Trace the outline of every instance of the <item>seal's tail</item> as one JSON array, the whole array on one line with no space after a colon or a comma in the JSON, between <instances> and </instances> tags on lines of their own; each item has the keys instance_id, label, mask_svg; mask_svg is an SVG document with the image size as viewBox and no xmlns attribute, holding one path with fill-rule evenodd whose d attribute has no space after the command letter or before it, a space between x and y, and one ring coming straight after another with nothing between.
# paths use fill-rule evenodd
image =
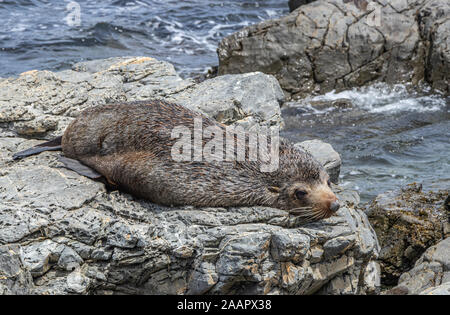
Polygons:
<instances>
[{"instance_id":1,"label":"seal's tail","mask_svg":"<svg viewBox=\"0 0 450 315\"><path fill-rule=\"evenodd\" d=\"M46 151L53 151L62 150L61 142L62 138L61 136L58 137L50 141L42 143L26 150L18 152L13 155L13 160L20 160L20 159Z\"/></svg>"}]
</instances>

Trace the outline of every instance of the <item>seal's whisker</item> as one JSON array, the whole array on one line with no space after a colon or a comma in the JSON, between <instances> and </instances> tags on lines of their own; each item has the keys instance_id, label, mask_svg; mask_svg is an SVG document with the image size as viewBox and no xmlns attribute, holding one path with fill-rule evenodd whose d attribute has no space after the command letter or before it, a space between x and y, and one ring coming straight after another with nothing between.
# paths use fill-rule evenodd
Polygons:
<instances>
[{"instance_id":1,"label":"seal's whisker","mask_svg":"<svg viewBox=\"0 0 450 315\"><path fill-rule=\"evenodd\" d=\"M304 207L298 207L300 208L295 208L290 210L289 213L290 214L294 215L300 219L305 223L309 223L327 218L330 216L328 211L327 210L322 208Z\"/></svg>"},{"instance_id":2,"label":"seal's whisker","mask_svg":"<svg viewBox=\"0 0 450 315\"><path fill-rule=\"evenodd\" d=\"M312 207L297 207L299 208L290 209L289 212L290 213L300 213L312 210Z\"/></svg>"},{"instance_id":3,"label":"seal's whisker","mask_svg":"<svg viewBox=\"0 0 450 315\"><path fill-rule=\"evenodd\" d=\"M317 220L321 217L320 212L318 212L314 214L310 217L311 219L312 220Z\"/></svg>"},{"instance_id":4,"label":"seal's whisker","mask_svg":"<svg viewBox=\"0 0 450 315\"><path fill-rule=\"evenodd\" d=\"M327 212L326 210L321 208L305 207L300 207L289 210L289 214L301 219L304 223L308 223L320 220L327 217Z\"/></svg>"},{"instance_id":5,"label":"seal's whisker","mask_svg":"<svg viewBox=\"0 0 450 315\"><path fill-rule=\"evenodd\" d=\"M320 209L320 210L314 213L311 217L312 220L319 220L323 218L324 216L325 211L322 209Z\"/></svg>"},{"instance_id":6,"label":"seal's whisker","mask_svg":"<svg viewBox=\"0 0 450 315\"><path fill-rule=\"evenodd\" d=\"M291 212L288 214L294 215L300 217L307 217L311 216L311 214L306 212Z\"/></svg>"},{"instance_id":7,"label":"seal's whisker","mask_svg":"<svg viewBox=\"0 0 450 315\"><path fill-rule=\"evenodd\" d=\"M298 217L307 217L311 216L311 212L309 211L312 209L296 209L294 210L289 211L290 216L291 215L294 215Z\"/></svg>"}]
</instances>

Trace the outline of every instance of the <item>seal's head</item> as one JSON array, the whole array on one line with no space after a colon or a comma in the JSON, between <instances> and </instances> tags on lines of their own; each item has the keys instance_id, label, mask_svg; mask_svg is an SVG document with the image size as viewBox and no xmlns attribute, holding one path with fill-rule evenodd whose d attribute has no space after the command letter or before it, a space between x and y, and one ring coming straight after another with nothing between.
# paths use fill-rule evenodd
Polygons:
<instances>
[{"instance_id":1,"label":"seal's head","mask_svg":"<svg viewBox=\"0 0 450 315\"><path fill-rule=\"evenodd\" d=\"M340 206L337 198L331 189L331 184L329 176L321 164L305 151L299 150L300 151L284 152L287 157L284 161L289 161L289 164L283 164L281 160L280 170L277 176L277 185L269 187L269 190L276 195L276 207L287 210L292 214L301 217L306 221L315 221L330 217L338 210Z\"/></svg>"},{"instance_id":2,"label":"seal's head","mask_svg":"<svg viewBox=\"0 0 450 315\"><path fill-rule=\"evenodd\" d=\"M303 217L307 221L314 221L330 217L338 210L340 206L335 195L331 189L331 184L327 176L323 176L321 180L313 182L307 182L299 180L295 180L283 186L280 190L278 199L279 207L283 208L295 215Z\"/></svg>"}]
</instances>

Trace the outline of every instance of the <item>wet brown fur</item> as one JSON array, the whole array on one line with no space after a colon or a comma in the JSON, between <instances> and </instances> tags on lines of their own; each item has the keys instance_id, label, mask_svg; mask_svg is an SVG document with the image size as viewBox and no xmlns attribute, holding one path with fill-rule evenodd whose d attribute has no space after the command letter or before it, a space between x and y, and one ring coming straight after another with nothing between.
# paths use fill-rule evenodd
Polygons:
<instances>
[{"instance_id":1,"label":"wet brown fur","mask_svg":"<svg viewBox=\"0 0 450 315\"><path fill-rule=\"evenodd\" d=\"M171 158L171 147L178 139L171 139L171 131L176 126L186 126L192 131L195 117L202 118L203 127L211 126L226 127L215 121L181 106L159 100L151 101L108 105L91 108L84 111L67 128L62 138L62 149L65 156L78 160L94 169L112 182L133 194L159 204L171 206L184 205L220 207L257 205L274 207L287 210L296 210L307 219L316 220L330 216L329 204L337 199L327 184L328 176L321 165L308 153L296 148L290 143L284 140L280 143L278 170L270 173L261 172L259 161L176 162ZM301 200L295 197L295 192L298 188L307 192L307 196ZM210 139L203 139L204 144Z\"/></svg>"}]
</instances>

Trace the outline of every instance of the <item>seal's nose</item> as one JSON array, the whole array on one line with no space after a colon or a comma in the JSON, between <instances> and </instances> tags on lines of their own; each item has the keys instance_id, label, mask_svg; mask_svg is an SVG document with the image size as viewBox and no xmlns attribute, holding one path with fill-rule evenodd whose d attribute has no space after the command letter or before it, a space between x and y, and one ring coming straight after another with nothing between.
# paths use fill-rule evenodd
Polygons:
<instances>
[{"instance_id":1,"label":"seal's nose","mask_svg":"<svg viewBox=\"0 0 450 315\"><path fill-rule=\"evenodd\" d=\"M331 203L330 208L331 211L334 212L338 211L339 207L340 209L340 204L336 201L335 201Z\"/></svg>"}]
</instances>

